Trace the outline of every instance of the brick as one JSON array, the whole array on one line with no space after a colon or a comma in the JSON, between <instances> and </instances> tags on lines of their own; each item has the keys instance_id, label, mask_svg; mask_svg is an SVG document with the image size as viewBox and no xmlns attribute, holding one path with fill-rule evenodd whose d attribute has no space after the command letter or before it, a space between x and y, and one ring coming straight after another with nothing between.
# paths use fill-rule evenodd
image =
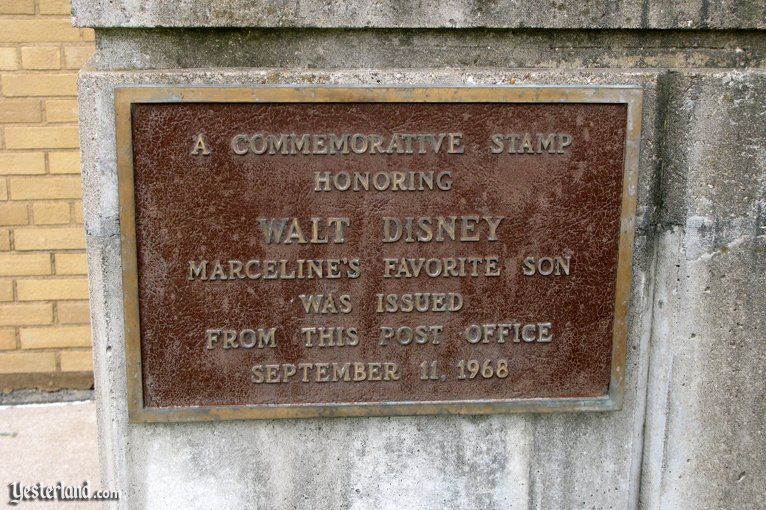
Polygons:
<instances>
[{"instance_id":1,"label":"brick","mask_svg":"<svg viewBox=\"0 0 766 510\"><path fill-rule=\"evenodd\" d=\"M81 40L81 30L72 27L69 19L0 19L0 42L22 43L29 42L73 42Z\"/></svg>"},{"instance_id":2,"label":"brick","mask_svg":"<svg viewBox=\"0 0 766 510\"><path fill-rule=\"evenodd\" d=\"M3 0L0 3L0 14L34 14L35 12L34 0Z\"/></svg>"},{"instance_id":3,"label":"brick","mask_svg":"<svg viewBox=\"0 0 766 510\"><path fill-rule=\"evenodd\" d=\"M23 69L36 70L52 70L61 68L61 50L57 47L26 47L21 49L22 65Z\"/></svg>"},{"instance_id":4,"label":"brick","mask_svg":"<svg viewBox=\"0 0 766 510\"><path fill-rule=\"evenodd\" d=\"M0 276L24 276L47 275L51 274L51 263L49 254L29 254L5 253L0 255Z\"/></svg>"},{"instance_id":5,"label":"brick","mask_svg":"<svg viewBox=\"0 0 766 510\"><path fill-rule=\"evenodd\" d=\"M0 153L0 175L45 174L45 158L44 153L40 152L34 153Z\"/></svg>"},{"instance_id":6,"label":"brick","mask_svg":"<svg viewBox=\"0 0 766 510\"><path fill-rule=\"evenodd\" d=\"M56 364L55 353L51 352L41 352L37 353L25 352L6 352L0 354L0 374L25 373L56 372Z\"/></svg>"},{"instance_id":7,"label":"brick","mask_svg":"<svg viewBox=\"0 0 766 510\"><path fill-rule=\"evenodd\" d=\"M46 15L51 14L58 14L71 15L71 5L69 0L39 0L39 4L40 14Z\"/></svg>"},{"instance_id":8,"label":"brick","mask_svg":"<svg viewBox=\"0 0 766 510\"><path fill-rule=\"evenodd\" d=\"M0 102L0 123L36 123L42 121L41 101L30 100L32 101L12 100L10 101L4 101Z\"/></svg>"},{"instance_id":9,"label":"brick","mask_svg":"<svg viewBox=\"0 0 766 510\"><path fill-rule=\"evenodd\" d=\"M81 182L79 177L75 176L45 176L43 177L17 177L9 179L10 196L15 200L66 199L76 199L81 197Z\"/></svg>"},{"instance_id":10,"label":"brick","mask_svg":"<svg viewBox=\"0 0 766 510\"><path fill-rule=\"evenodd\" d=\"M24 96L76 96L76 74L72 73L59 74L39 73L32 74L7 74L2 76L2 85L3 95L7 97Z\"/></svg>"},{"instance_id":11,"label":"brick","mask_svg":"<svg viewBox=\"0 0 766 510\"><path fill-rule=\"evenodd\" d=\"M83 275L87 274L87 266L86 255L83 253L76 253L72 254L55 254L55 266L56 274L63 275Z\"/></svg>"},{"instance_id":12,"label":"brick","mask_svg":"<svg viewBox=\"0 0 766 510\"><path fill-rule=\"evenodd\" d=\"M21 279L16 281L16 295L18 301L36 301L59 300L88 299L88 284L86 278L76 278L74 279L50 279L28 280Z\"/></svg>"},{"instance_id":13,"label":"brick","mask_svg":"<svg viewBox=\"0 0 766 510\"><path fill-rule=\"evenodd\" d=\"M11 302L14 300L13 291L13 280L0 280L0 302Z\"/></svg>"},{"instance_id":14,"label":"brick","mask_svg":"<svg viewBox=\"0 0 766 510\"><path fill-rule=\"evenodd\" d=\"M24 225L28 224L28 208L26 204L6 203L2 203L0 206L0 225L4 226L15 225Z\"/></svg>"},{"instance_id":15,"label":"brick","mask_svg":"<svg viewBox=\"0 0 766 510\"><path fill-rule=\"evenodd\" d=\"M90 326L53 326L55 327L33 328L20 328L19 333L20 341L22 349L58 348L69 347L89 347L91 344Z\"/></svg>"},{"instance_id":16,"label":"brick","mask_svg":"<svg viewBox=\"0 0 766 510\"><path fill-rule=\"evenodd\" d=\"M33 228L16 228L14 232L15 249L20 251L39 250L76 249L85 249L85 240L84 231L81 227L63 228Z\"/></svg>"},{"instance_id":17,"label":"brick","mask_svg":"<svg viewBox=\"0 0 766 510\"><path fill-rule=\"evenodd\" d=\"M37 303L33 304L29 303L6 304L0 305L0 325L5 326L26 326L50 324L53 319L53 308L51 303Z\"/></svg>"},{"instance_id":18,"label":"brick","mask_svg":"<svg viewBox=\"0 0 766 510\"><path fill-rule=\"evenodd\" d=\"M91 42L95 41L95 33L93 29L81 29L81 39L84 41Z\"/></svg>"},{"instance_id":19,"label":"brick","mask_svg":"<svg viewBox=\"0 0 766 510\"><path fill-rule=\"evenodd\" d=\"M57 313L58 321L62 324L90 324L89 305L88 301L69 301L67 302L61 302L57 303Z\"/></svg>"},{"instance_id":20,"label":"brick","mask_svg":"<svg viewBox=\"0 0 766 510\"><path fill-rule=\"evenodd\" d=\"M58 148L75 148L79 146L79 139L78 128L75 126L62 126L60 127L9 127L5 128L6 140L6 148L13 149L35 149Z\"/></svg>"},{"instance_id":21,"label":"brick","mask_svg":"<svg viewBox=\"0 0 766 510\"><path fill-rule=\"evenodd\" d=\"M0 200L4 200L2 201L8 200L8 195L7 184L5 179L0 179Z\"/></svg>"},{"instance_id":22,"label":"brick","mask_svg":"<svg viewBox=\"0 0 766 510\"><path fill-rule=\"evenodd\" d=\"M84 216L83 205L81 201L75 202L73 213L73 223L81 225L84 223Z\"/></svg>"},{"instance_id":23,"label":"brick","mask_svg":"<svg viewBox=\"0 0 766 510\"><path fill-rule=\"evenodd\" d=\"M77 101L73 99L71 100L49 100L45 102L46 116L46 120L49 122L76 122L78 119Z\"/></svg>"},{"instance_id":24,"label":"brick","mask_svg":"<svg viewBox=\"0 0 766 510\"><path fill-rule=\"evenodd\" d=\"M91 372L93 369L93 358L91 350L85 351L65 351L61 352L60 356L61 370L65 372Z\"/></svg>"},{"instance_id":25,"label":"brick","mask_svg":"<svg viewBox=\"0 0 766 510\"><path fill-rule=\"evenodd\" d=\"M54 224L66 224L70 223L70 206L69 202L57 201L59 202L38 202L33 204L33 219L35 224L43 225Z\"/></svg>"},{"instance_id":26,"label":"brick","mask_svg":"<svg viewBox=\"0 0 766 510\"><path fill-rule=\"evenodd\" d=\"M0 251L10 251L10 233L8 229L0 229Z\"/></svg>"},{"instance_id":27,"label":"brick","mask_svg":"<svg viewBox=\"0 0 766 510\"><path fill-rule=\"evenodd\" d=\"M87 61L95 52L95 48L92 44L87 46L68 46L64 48L64 67L68 69L81 69Z\"/></svg>"},{"instance_id":28,"label":"brick","mask_svg":"<svg viewBox=\"0 0 766 510\"><path fill-rule=\"evenodd\" d=\"M18 69L19 65L18 59L17 52L16 48L2 47L4 48L0 48L0 70L14 70Z\"/></svg>"},{"instance_id":29,"label":"brick","mask_svg":"<svg viewBox=\"0 0 766 510\"><path fill-rule=\"evenodd\" d=\"M49 152L49 171L53 174L80 174L80 155L79 151L67 151L65 152Z\"/></svg>"},{"instance_id":30,"label":"brick","mask_svg":"<svg viewBox=\"0 0 766 510\"><path fill-rule=\"evenodd\" d=\"M16 334L15 329L0 329L0 350L11 350L16 349Z\"/></svg>"}]
</instances>

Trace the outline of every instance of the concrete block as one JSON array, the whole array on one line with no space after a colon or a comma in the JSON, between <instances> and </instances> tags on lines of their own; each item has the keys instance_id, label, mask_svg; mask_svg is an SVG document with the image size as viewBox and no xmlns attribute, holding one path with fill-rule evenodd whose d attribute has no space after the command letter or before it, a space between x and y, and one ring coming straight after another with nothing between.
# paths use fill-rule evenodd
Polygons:
<instances>
[{"instance_id":1,"label":"concrete block","mask_svg":"<svg viewBox=\"0 0 766 510\"><path fill-rule=\"evenodd\" d=\"M646 438L641 496L642 508L763 508L766 504L766 341L766 299L763 292L766 282L766 166L763 156L766 143L762 107L766 100L766 74L762 71L742 72L696 72L670 76L663 122L665 126L662 229L659 237L646 422Z\"/></svg>"},{"instance_id":2,"label":"concrete block","mask_svg":"<svg viewBox=\"0 0 766 510\"><path fill-rule=\"evenodd\" d=\"M225 27L254 26L258 27L351 28L564 28L576 29L645 28L681 29L698 28L764 28L766 24L766 6L756 1L724 0L712 3L700 0L641 2L635 0L617 3L604 0L571 3L546 0L534 3L503 0L480 2L469 0L422 0L404 5L393 0L358 0L351 2L325 2L320 0L274 1L267 4L242 0L221 0L209 3L185 1L181 6L154 0L74 0L71 5L76 26L101 27L152 27L159 26L182 27Z\"/></svg>"},{"instance_id":3,"label":"concrete block","mask_svg":"<svg viewBox=\"0 0 766 510\"><path fill-rule=\"evenodd\" d=\"M470 71L399 70L395 71L344 70L315 72L284 70L261 70L109 72L86 70L80 77L85 222L87 234L96 388L99 398L99 427L104 485L123 491L124 499L111 506L118 508L175 505L198 509L213 501L220 507L235 508L244 506L314 508L330 505L343 507L566 508L586 504L600 509L633 507L638 498L646 372L646 345L649 339L652 288L653 220L657 161L654 143L644 144L641 155L638 220L624 410L610 413L535 415L501 415L482 417L424 417L200 423L153 425L127 424L119 223L114 138L114 87L147 84L181 85L334 84L441 84L445 85L566 84L641 84L645 89L644 131L647 140L654 140L656 92L656 75L650 72L550 71Z\"/></svg>"},{"instance_id":4,"label":"concrete block","mask_svg":"<svg viewBox=\"0 0 766 510\"><path fill-rule=\"evenodd\" d=\"M492 29L472 30L391 29L379 30L280 30L251 28L194 30L193 29L100 29L95 62L98 69L151 69L233 67L344 69L348 67L391 70L425 67L465 69L488 68L555 68L576 70L586 68L669 68L720 67L724 68L763 67L766 60L766 41L759 31L733 31L571 30Z\"/></svg>"}]
</instances>

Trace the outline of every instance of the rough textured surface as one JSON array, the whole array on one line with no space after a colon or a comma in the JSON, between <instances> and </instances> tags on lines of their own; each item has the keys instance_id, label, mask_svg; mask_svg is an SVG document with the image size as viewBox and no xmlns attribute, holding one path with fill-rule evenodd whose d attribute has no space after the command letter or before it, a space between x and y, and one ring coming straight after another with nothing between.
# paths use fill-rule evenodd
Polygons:
<instances>
[{"instance_id":1,"label":"rough textured surface","mask_svg":"<svg viewBox=\"0 0 766 510\"><path fill-rule=\"evenodd\" d=\"M706 0L654 0L567 2L552 0L529 2L518 0L417 0L410 2L395 0L363 0L352 2L328 2L321 0L222 0L206 2L187 0L168 2L157 0L73 0L74 21L77 26L106 27L174 26L229 27L246 26L269 27L366 27L395 28L399 27L456 28L477 27L544 28L766 28L766 4L750 0L724 0L713 2Z\"/></svg>"},{"instance_id":2,"label":"rough textured surface","mask_svg":"<svg viewBox=\"0 0 766 510\"><path fill-rule=\"evenodd\" d=\"M348 70L331 72L245 70L194 72L102 72L85 71L80 79L84 192L91 286L96 384L99 406L99 429L104 487L120 489L125 496L115 508L206 507L316 508L329 506L361 508L443 507L448 508L627 508L636 506L640 471L647 346L651 321L653 230L657 175L655 135L656 75L650 72L471 71L467 72L420 70L381 72ZM641 84L645 90L644 132L639 181L639 201L624 410L608 413L533 415L498 415L486 417L422 417L140 425L127 422L116 175L114 137L114 86L152 84L244 85L290 83L325 84L372 84L380 82L388 84Z\"/></svg>"},{"instance_id":3,"label":"rough textured surface","mask_svg":"<svg viewBox=\"0 0 766 510\"><path fill-rule=\"evenodd\" d=\"M763 158L766 151L766 74L729 72L676 75L669 77L664 120L662 214L664 224L658 243L655 305L647 404L646 437L641 498L643 508L762 508L766 507L766 331L766 217L766 165Z\"/></svg>"},{"instance_id":4,"label":"rough textured surface","mask_svg":"<svg viewBox=\"0 0 766 510\"><path fill-rule=\"evenodd\" d=\"M156 408L233 403L340 403L475 400L511 398L595 398L609 394L625 148L628 111L624 104L317 104L137 105L132 111L139 299L142 307L140 325L145 406ZM461 132L463 153L457 157L442 151L427 155L382 154L241 156L229 151L232 137L239 133L268 132L331 133L338 126L353 126L356 133ZM380 327L409 321L375 312L376 293L413 292L413 283L418 292L456 292L466 301L458 313L414 320L440 320L439 346L377 346ZM426 217L447 212L457 215L477 212L502 216L495 243L487 241L486 230L472 243L449 242L424 244L384 243L381 217ZM334 172L340 167L379 173L394 168L422 171L450 169L450 193L417 192L332 194L315 193L314 172ZM284 384L252 384L250 368L259 363L394 362L398 379L354 384L301 383L299 376ZM259 234L258 218L300 215L349 217L343 245L267 245ZM384 279L383 257L418 257L426 253L428 257L501 256L502 274L490 278L482 267L475 277L452 278ZM499 321L531 316L557 325L550 345L483 345L480 350L462 339L466 328L494 316ZM244 280L237 284L210 280L189 282L189 260L215 260L222 256L244 261L271 258L288 260L292 279ZM521 164L516 157L489 153L490 135L513 130L572 133L574 140L565 153L525 159ZM200 356L199 345L202 332L223 322L230 327L276 327L274 347L233 351L214 349ZM573 278L530 278L520 274L524 256L564 249L573 256ZM356 327L360 345L335 349L304 348L301 327ZM504 360L512 367L507 377L472 385L458 379L457 363L477 356ZM321 260L340 256L356 258L362 270L357 274L348 263L341 263L335 281L297 277L295 258ZM353 295L354 308L345 315L305 315L298 294ZM419 364L430 357L437 360L445 379L438 384L420 382ZM188 143L203 128L211 154L205 158L190 157Z\"/></svg>"},{"instance_id":5,"label":"rough textured surface","mask_svg":"<svg viewBox=\"0 0 766 510\"><path fill-rule=\"evenodd\" d=\"M64 485L81 487L86 480L91 491L109 489L100 483L98 459L96 451L96 407L93 401L64 403L0 406L0 449L4 459L0 466L0 480L4 487L3 502L9 507L10 492L8 484L18 482L30 487L37 483L54 487L59 480ZM98 507L98 503L91 503L40 501L27 501L19 503L19 508L43 509L85 506Z\"/></svg>"},{"instance_id":6,"label":"rough textured surface","mask_svg":"<svg viewBox=\"0 0 766 510\"><path fill-rule=\"evenodd\" d=\"M375 69L420 67L425 61L452 67L541 68L674 68L707 67L737 68L766 66L766 37L759 31L670 30L666 31L568 30L539 30L529 29L507 30L473 29L469 30L401 29L348 30L332 29L209 29L104 29L97 31L97 52L95 64L99 69L141 69L231 67L300 67L312 69L333 69L347 67L351 61L356 67Z\"/></svg>"}]
</instances>

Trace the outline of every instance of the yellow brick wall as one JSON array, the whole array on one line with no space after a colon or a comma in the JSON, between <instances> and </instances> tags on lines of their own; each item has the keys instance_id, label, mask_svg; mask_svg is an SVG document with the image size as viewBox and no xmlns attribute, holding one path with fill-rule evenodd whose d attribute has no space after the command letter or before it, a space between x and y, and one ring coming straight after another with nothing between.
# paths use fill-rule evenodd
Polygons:
<instances>
[{"instance_id":1,"label":"yellow brick wall","mask_svg":"<svg viewBox=\"0 0 766 510\"><path fill-rule=\"evenodd\" d=\"M76 88L76 73L94 51L93 30L72 28L69 0L0 0L0 392L23 388L85 388L92 383L88 301L79 165Z\"/></svg>"}]
</instances>

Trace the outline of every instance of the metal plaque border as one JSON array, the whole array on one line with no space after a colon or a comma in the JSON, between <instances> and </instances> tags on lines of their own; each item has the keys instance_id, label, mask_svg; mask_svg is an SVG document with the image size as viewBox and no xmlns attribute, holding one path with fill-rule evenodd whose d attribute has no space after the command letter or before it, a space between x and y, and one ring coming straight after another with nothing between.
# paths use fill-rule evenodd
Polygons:
<instances>
[{"instance_id":1,"label":"metal plaque border","mask_svg":"<svg viewBox=\"0 0 766 510\"><path fill-rule=\"evenodd\" d=\"M633 244L634 240L643 91L640 86L527 86L453 87L400 86L392 87L292 86L212 87L140 86L115 88L115 116L121 241L124 325L129 421L135 423L178 422L255 419L372 416L424 415L442 414L455 415L532 412L564 412L621 410L623 401L627 338L627 317L631 293ZM228 103L416 102L465 103L618 103L628 105L621 218L613 328L611 378L607 396L597 398L472 400L440 401L262 405L196 406L177 408L146 408L143 404L143 394L136 241L131 107L135 103L192 103L197 102Z\"/></svg>"}]
</instances>

